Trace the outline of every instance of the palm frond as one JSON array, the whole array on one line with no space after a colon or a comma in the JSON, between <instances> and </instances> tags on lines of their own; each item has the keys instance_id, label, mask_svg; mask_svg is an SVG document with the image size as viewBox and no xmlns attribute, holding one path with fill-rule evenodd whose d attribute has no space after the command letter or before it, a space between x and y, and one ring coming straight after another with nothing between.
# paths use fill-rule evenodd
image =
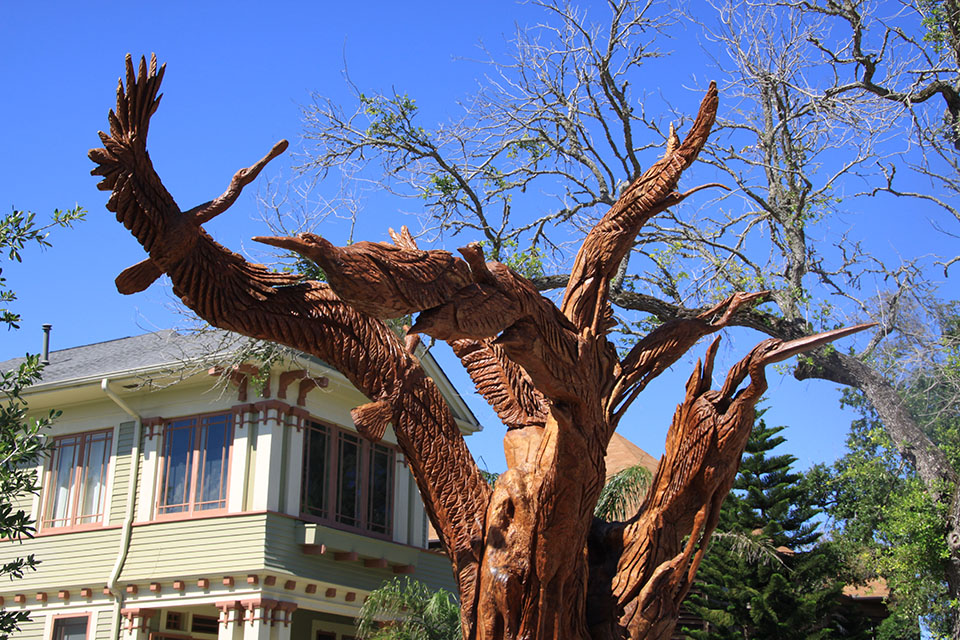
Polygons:
<instances>
[{"instance_id":1,"label":"palm frond","mask_svg":"<svg viewBox=\"0 0 960 640\"><path fill-rule=\"evenodd\" d=\"M651 483L652 475L643 465L638 464L622 470L611 476L602 490L594 511L596 517L606 520L622 520L626 519L631 508L636 508L643 498Z\"/></svg>"}]
</instances>

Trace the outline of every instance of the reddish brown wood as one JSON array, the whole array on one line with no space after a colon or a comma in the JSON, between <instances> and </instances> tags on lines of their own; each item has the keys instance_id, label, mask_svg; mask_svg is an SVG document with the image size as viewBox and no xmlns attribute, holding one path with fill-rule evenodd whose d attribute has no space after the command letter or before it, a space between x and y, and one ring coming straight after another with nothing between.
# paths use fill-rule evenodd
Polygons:
<instances>
[{"instance_id":1,"label":"reddish brown wood","mask_svg":"<svg viewBox=\"0 0 960 640\"><path fill-rule=\"evenodd\" d=\"M788 343L767 340L732 368L719 392L709 388L717 341L692 376L668 432L666 451L646 500L633 518L621 523L598 522L591 515L605 477L604 453L625 410L646 385L703 337L722 328L739 309L762 300L766 292L734 294L700 316L661 325L621 359L607 334L612 325L608 285L645 221L691 194L675 191L683 171L696 159L715 119L718 97L712 85L684 142L672 133L663 157L634 182L586 238L577 256L561 309L540 295L529 282L501 263L485 261L479 244L460 248L462 259L444 251L421 251L407 229L390 233L394 244L363 242L338 248L316 234L258 240L301 253L322 266L330 283L308 282L249 263L212 240L200 225L228 208L240 192L287 144L281 141L258 163L237 173L226 192L216 200L182 213L153 170L145 145L149 120L158 107L163 68L142 59L137 69L128 56L126 80L118 88L116 110L109 113L110 134L100 133L104 146L90 152L102 189L112 191L107 206L141 243L150 256L117 278L121 293L140 291L165 272L179 297L210 324L305 351L336 367L371 400L351 412L360 433L377 440L389 422L421 491L429 515L451 559L460 594L464 638L668 638L732 482L753 421L754 406L766 386L763 370L768 364L863 328L838 331ZM421 332L449 342L479 390L507 426L504 444L508 468L491 491L469 453L448 406L414 354ZM382 320L419 312L407 337L400 339ZM335 552L337 560L357 560L356 553Z\"/></svg>"}]
</instances>

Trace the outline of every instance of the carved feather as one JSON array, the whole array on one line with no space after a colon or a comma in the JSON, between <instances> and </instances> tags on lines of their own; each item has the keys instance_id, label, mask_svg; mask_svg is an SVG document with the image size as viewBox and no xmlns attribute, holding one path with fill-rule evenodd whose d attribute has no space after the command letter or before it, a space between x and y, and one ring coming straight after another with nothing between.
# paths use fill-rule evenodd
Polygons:
<instances>
[{"instance_id":1,"label":"carved feather","mask_svg":"<svg viewBox=\"0 0 960 640\"><path fill-rule=\"evenodd\" d=\"M148 258L126 269L114 280L118 291L122 294L127 295L140 292L146 289L163 274L160 268L149 258Z\"/></svg>"},{"instance_id":2,"label":"carved feather","mask_svg":"<svg viewBox=\"0 0 960 640\"><path fill-rule=\"evenodd\" d=\"M391 228L387 229L393 243L398 247L410 250L419 250L415 240L406 225L403 225L399 233L398 233Z\"/></svg>"},{"instance_id":3,"label":"carved feather","mask_svg":"<svg viewBox=\"0 0 960 640\"><path fill-rule=\"evenodd\" d=\"M150 118L158 107L161 97L158 93L166 66L157 67L156 57L152 55L148 71L145 59L141 58L138 71L134 71L132 58L128 55L126 59L127 88L120 82L117 89L117 107L109 113L110 134L99 132L104 147L91 150L88 155L97 165L90 174L103 177L96 187L102 191L113 191L105 207L116 214L117 220L130 230L148 253L154 250L156 241L168 227L173 217L180 214L180 209L155 172L146 149L146 144Z\"/></svg>"},{"instance_id":4,"label":"carved feather","mask_svg":"<svg viewBox=\"0 0 960 640\"><path fill-rule=\"evenodd\" d=\"M448 252L439 250L423 251L409 246L414 242L407 231L407 237L394 236L399 245L361 241L345 247L337 247L317 234L303 233L295 237L255 237L256 241L294 251L313 261L323 269L331 286L341 298L363 312L378 318L395 318L434 307L446 302L454 293L471 282L469 270L466 264Z\"/></svg>"},{"instance_id":5,"label":"carved feather","mask_svg":"<svg viewBox=\"0 0 960 640\"><path fill-rule=\"evenodd\" d=\"M442 394L388 326L343 302L326 283L300 282L296 276L274 273L260 265L252 264L215 242L199 225L195 217L182 214L157 177L146 152L146 134L151 114L156 110L162 68L158 73L153 60L148 71L144 60L136 73L128 56L126 89L121 81L115 110L110 113L110 134L100 133L104 146L89 153L96 166L93 173L103 177L99 188L112 191L108 206L143 245L155 267L170 275L175 294L200 316L215 326L257 338L282 343L312 354L340 370L366 397L397 397L395 428L398 442L422 491L425 507L450 552L462 595L469 597L476 590L479 557L474 541L480 538L483 522L477 515L486 512L491 490L477 469ZM140 286L152 273L152 267L140 266L129 269L120 279L122 287ZM377 427L360 411L360 422L373 433Z\"/></svg>"},{"instance_id":6,"label":"carved feather","mask_svg":"<svg viewBox=\"0 0 960 640\"><path fill-rule=\"evenodd\" d=\"M391 405L386 399L361 405L351 410L351 417L359 433L372 442L378 442L383 438L386 428L391 421L393 410Z\"/></svg>"},{"instance_id":7,"label":"carved feather","mask_svg":"<svg viewBox=\"0 0 960 640\"><path fill-rule=\"evenodd\" d=\"M463 339L451 341L450 346L462 363L475 385L477 391L492 407L506 426L513 428L545 424L548 410L546 399L534 386L526 372L518 365L508 359L499 345L491 344L489 340L476 341Z\"/></svg>"},{"instance_id":8,"label":"carved feather","mask_svg":"<svg viewBox=\"0 0 960 640\"><path fill-rule=\"evenodd\" d=\"M682 143L677 146L674 134L669 140L665 155L628 186L608 213L589 233L577 255L562 305L563 313L580 329L592 326L598 333L606 323L604 306L610 279L627 253L642 225L655 214L683 200L684 195L674 192L683 171L693 163L705 143L716 117L718 102L716 83L711 83L694 123Z\"/></svg>"}]
</instances>

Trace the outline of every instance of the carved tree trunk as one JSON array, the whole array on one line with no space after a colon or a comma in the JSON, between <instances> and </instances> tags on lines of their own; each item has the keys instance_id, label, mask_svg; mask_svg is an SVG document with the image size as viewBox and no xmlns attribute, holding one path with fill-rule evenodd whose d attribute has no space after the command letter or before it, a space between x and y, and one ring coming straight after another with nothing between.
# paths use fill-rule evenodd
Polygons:
<instances>
[{"instance_id":1,"label":"carved tree trunk","mask_svg":"<svg viewBox=\"0 0 960 640\"><path fill-rule=\"evenodd\" d=\"M646 220L688 196L675 190L682 172L696 159L716 116L717 92L712 86L685 141L672 137L663 158L635 181L583 241L560 309L500 262L485 262L478 244L462 248L463 260L443 251L420 251L407 231L393 235L394 244L361 242L341 249L314 235L259 240L299 252L322 266L330 283L306 282L250 263L211 240L200 225L230 207L240 192L287 143L279 143L261 162L238 172L223 196L182 213L152 168L145 146L149 119L157 109L163 69L141 60L137 71L128 56L126 86L121 81L103 148L90 151L102 189L113 191L107 206L147 250L150 257L119 275L116 286L125 294L140 291L166 272L183 302L213 325L308 352L336 367L372 401L351 412L359 433L375 441L391 423L425 501L427 512L450 556L460 593L464 638L668 638L718 518L720 506L731 485L753 423L755 403L766 388L763 367L863 327L790 341L765 340L732 369L720 391L709 389L717 340L692 376L668 432L666 450L645 503L628 522L598 522L592 515L605 476L604 457L608 442L628 406L645 386L703 337L724 327L737 310L764 298L765 293L735 294L697 317L662 324L621 359L606 334L612 326L608 284ZM439 391L404 344L382 320L419 312L412 331L448 341L478 387L508 428L504 441L508 468L491 491L482 478Z\"/></svg>"}]
</instances>

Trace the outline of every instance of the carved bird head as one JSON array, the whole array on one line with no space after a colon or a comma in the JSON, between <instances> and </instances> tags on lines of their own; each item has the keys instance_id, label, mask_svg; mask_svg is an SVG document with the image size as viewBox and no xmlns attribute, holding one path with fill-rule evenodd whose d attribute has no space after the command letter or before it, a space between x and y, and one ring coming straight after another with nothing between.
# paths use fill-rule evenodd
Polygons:
<instances>
[{"instance_id":1,"label":"carved bird head","mask_svg":"<svg viewBox=\"0 0 960 640\"><path fill-rule=\"evenodd\" d=\"M281 237L259 236L253 237L253 241L292 251L323 266L340 251L337 247L319 235L305 232L293 237Z\"/></svg>"},{"instance_id":2,"label":"carved bird head","mask_svg":"<svg viewBox=\"0 0 960 640\"><path fill-rule=\"evenodd\" d=\"M761 387L760 394L767 388L764 372L765 367L785 360L795 355L807 352L839 339L876 326L876 323L866 323L837 329L788 341L772 338L760 343L730 371L721 393L724 397L731 398L748 374L754 382Z\"/></svg>"}]
</instances>

